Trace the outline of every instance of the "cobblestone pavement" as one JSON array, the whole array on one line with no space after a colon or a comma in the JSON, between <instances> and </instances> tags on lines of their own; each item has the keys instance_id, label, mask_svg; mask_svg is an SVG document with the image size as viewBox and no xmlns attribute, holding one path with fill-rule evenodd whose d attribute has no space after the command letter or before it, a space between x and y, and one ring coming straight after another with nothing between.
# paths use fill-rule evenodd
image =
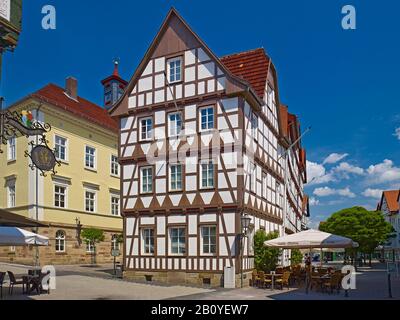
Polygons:
<instances>
[{"instance_id":1,"label":"cobblestone pavement","mask_svg":"<svg viewBox=\"0 0 400 320\"><path fill-rule=\"evenodd\" d=\"M3 290L3 299L24 300L34 299L37 300L151 300L149 299L159 300L203 293L208 293L214 291L208 289L179 286L157 285L141 283L136 283L119 279L113 278L111 265L103 265L98 267L82 266L56 266L56 290L52 290L50 294L34 295L27 296L22 294L22 288L16 285L13 296L8 295L8 284L6 283ZM8 270L14 272L17 276L27 274L27 267L2 263L0 263L0 270L4 272ZM8 276L6 281L8 282Z\"/></svg>"},{"instance_id":2,"label":"cobblestone pavement","mask_svg":"<svg viewBox=\"0 0 400 320\"><path fill-rule=\"evenodd\" d=\"M56 266L57 278L57 289L52 291L50 295L45 294L28 296L22 294L21 288L16 287L13 296L8 296L8 283L3 290L3 299L10 299L23 300L27 299L48 300L69 300L73 299L86 300L109 300L113 299L132 300L145 300L149 299L160 300L164 299L211 300L348 300L366 300L388 299L388 291L387 274L383 265L376 264L371 268L359 268L356 280L357 289L349 291L349 297L345 297L343 290L338 294L329 294L312 291L307 295L304 288L277 290L251 288L235 289L207 289L182 286L160 285L153 284L137 283L114 278L112 274L112 265L102 265L97 267L83 266ZM27 267L16 265L0 263L0 270L5 271L9 270L18 275L27 274ZM392 281L392 291L393 299L400 299L400 278L393 276Z\"/></svg>"}]
</instances>

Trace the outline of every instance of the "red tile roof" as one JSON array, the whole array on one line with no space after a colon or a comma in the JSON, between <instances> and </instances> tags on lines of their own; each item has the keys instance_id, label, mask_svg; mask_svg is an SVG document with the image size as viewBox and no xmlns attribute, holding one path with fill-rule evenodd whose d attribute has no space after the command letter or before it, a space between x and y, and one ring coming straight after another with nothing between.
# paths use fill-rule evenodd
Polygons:
<instances>
[{"instance_id":1,"label":"red tile roof","mask_svg":"<svg viewBox=\"0 0 400 320\"><path fill-rule=\"evenodd\" d=\"M73 114L88 121L95 123L110 130L115 131L119 130L117 122L108 114L107 110L87 100L80 97L75 100L67 96L63 88L53 84L49 84L32 94L31 96L37 98L53 105L63 110Z\"/></svg>"},{"instance_id":2,"label":"red tile roof","mask_svg":"<svg viewBox=\"0 0 400 320\"><path fill-rule=\"evenodd\" d=\"M228 69L231 72L235 75L247 81L251 86L258 96L262 99L264 98L264 92L266 87L268 72L268 68L270 59L266 54L264 49L260 48L244 52L224 56L220 58L221 61Z\"/></svg>"},{"instance_id":3,"label":"red tile roof","mask_svg":"<svg viewBox=\"0 0 400 320\"><path fill-rule=\"evenodd\" d=\"M388 208L389 208L390 212L399 212L399 203L398 201L400 190L388 190L390 191L385 191L383 192L383 196L386 200Z\"/></svg>"}]
</instances>

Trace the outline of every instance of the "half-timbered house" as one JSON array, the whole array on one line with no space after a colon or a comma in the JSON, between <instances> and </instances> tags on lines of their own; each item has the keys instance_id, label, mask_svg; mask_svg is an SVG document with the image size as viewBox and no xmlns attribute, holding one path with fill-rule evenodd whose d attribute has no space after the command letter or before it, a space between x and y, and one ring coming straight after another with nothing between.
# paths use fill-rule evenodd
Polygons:
<instances>
[{"instance_id":1,"label":"half-timbered house","mask_svg":"<svg viewBox=\"0 0 400 320\"><path fill-rule=\"evenodd\" d=\"M119 146L119 161L121 165L121 197L124 220L125 248L124 257L125 277L133 279L216 286L221 286L225 267L235 268L237 285L248 276L254 266L253 236L256 230L278 231L280 235L286 234L283 222L284 210L284 160L282 156L287 146L283 143L277 75L274 65L262 48L218 58L179 15L172 8L127 86L124 94L110 111L112 116L118 118L120 123ZM241 218L244 214L251 217L251 224L242 242Z\"/></svg>"}]
</instances>

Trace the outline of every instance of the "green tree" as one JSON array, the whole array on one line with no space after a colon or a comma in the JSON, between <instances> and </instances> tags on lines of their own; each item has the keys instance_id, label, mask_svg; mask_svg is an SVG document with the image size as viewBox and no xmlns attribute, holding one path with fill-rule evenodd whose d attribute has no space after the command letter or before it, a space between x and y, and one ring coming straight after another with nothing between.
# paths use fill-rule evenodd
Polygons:
<instances>
[{"instance_id":1,"label":"green tree","mask_svg":"<svg viewBox=\"0 0 400 320\"><path fill-rule=\"evenodd\" d=\"M275 270L276 266L277 266L278 260L280 254L280 250L275 248L269 248L264 246L264 242L270 240L277 238L280 235L277 231L266 234L265 230L260 229L255 233L254 240L254 252L255 266L257 270L261 271L270 272L271 270Z\"/></svg>"},{"instance_id":2,"label":"green tree","mask_svg":"<svg viewBox=\"0 0 400 320\"><path fill-rule=\"evenodd\" d=\"M93 247L92 258L92 264L95 265L96 263L96 245L100 242L104 241L104 233L102 230L94 228L87 228L89 229L84 229L81 234L82 238L84 239L86 243L91 245Z\"/></svg>"},{"instance_id":3,"label":"green tree","mask_svg":"<svg viewBox=\"0 0 400 320\"><path fill-rule=\"evenodd\" d=\"M381 211L369 211L362 207L353 207L351 208L347 208L333 214L325 223L320 225L320 230L331 233L347 237L359 243L359 247L355 249L348 249L347 252L353 255L353 259L356 255L357 251L369 255L369 262L371 265L371 255L375 250L375 248L387 241L393 230L392 226L387 222L385 220Z\"/></svg>"},{"instance_id":4,"label":"green tree","mask_svg":"<svg viewBox=\"0 0 400 320\"><path fill-rule=\"evenodd\" d=\"M291 264L292 266L297 265L301 263L302 263L303 257L303 255L299 249L291 249L291 256L290 261L291 259Z\"/></svg>"}]
</instances>

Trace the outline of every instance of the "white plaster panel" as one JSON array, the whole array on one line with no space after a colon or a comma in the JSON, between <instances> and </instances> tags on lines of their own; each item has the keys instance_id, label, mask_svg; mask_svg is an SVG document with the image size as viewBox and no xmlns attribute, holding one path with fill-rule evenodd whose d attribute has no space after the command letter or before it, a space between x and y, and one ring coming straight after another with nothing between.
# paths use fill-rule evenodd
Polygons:
<instances>
[{"instance_id":1,"label":"white plaster panel","mask_svg":"<svg viewBox=\"0 0 400 320\"><path fill-rule=\"evenodd\" d=\"M164 102L165 98L164 93L164 88L163 90L159 90L155 91L154 103L157 103Z\"/></svg>"},{"instance_id":2,"label":"white plaster panel","mask_svg":"<svg viewBox=\"0 0 400 320\"><path fill-rule=\"evenodd\" d=\"M198 94L200 95L205 93L205 82L203 81L201 82L199 82L198 85Z\"/></svg>"},{"instance_id":3,"label":"white plaster panel","mask_svg":"<svg viewBox=\"0 0 400 320\"><path fill-rule=\"evenodd\" d=\"M225 237L221 237L223 236L219 237L219 254L222 256L226 256L228 255L228 251L226 245Z\"/></svg>"},{"instance_id":4,"label":"white plaster panel","mask_svg":"<svg viewBox=\"0 0 400 320\"><path fill-rule=\"evenodd\" d=\"M216 91L215 90L215 80L213 79L209 80L207 82L207 91L208 93Z\"/></svg>"},{"instance_id":5,"label":"white plaster panel","mask_svg":"<svg viewBox=\"0 0 400 320\"><path fill-rule=\"evenodd\" d=\"M152 77L147 77L139 79L138 86L138 91L141 92L145 91L152 90Z\"/></svg>"},{"instance_id":6,"label":"white plaster panel","mask_svg":"<svg viewBox=\"0 0 400 320\"><path fill-rule=\"evenodd\" d=\"M159 193L165 193L166 191L166 179L164 178L157 178L156 181L156 192Z\"/></svg>"},{"instance_id":7,"label":"white plaster panel","mask_svg":"<svg viewBox=\"0 0 400 320\"><path fill-rule=\"evenodd\" d=\"M207 63L198 65L198 79L200 80L206 78L214 77L215 70L215 66L214 62L211 62Z\"/></svg>"},{"instance_id":8,"label":"white plaster panel","mask_svg":"<svg viewBox=\"0 0 400 320\"><path fill-rule=\"evenodd\" d=\"M136 96L131 96L133 97L129 97L128 104L128 108L135 108L136 106Z\"/></svg>"},{"instance_id":9,"label":"white plaster panel","mask_svg":"<svg viewBox=\"0 0 400 320\"><path fill-rule=\"evenodd\" d=\"M155 68L154 72L163 72L165 69L165 57L163 57L155 59Z\"/></svg>"},{"instance_id":10,"label":"white plaster panel","mask_svg":"<svg viewBox=\"0 0 400 320\"><path fill-rule=\"evenodd\" d=\"M152 73L153 71L153 60L150 60L144 71L143 70L142 76L148 75Z\"/></svg>"},{"instance_id":11,"label":"white plaster panel","mask_svg":"<svg viewBox=\"0 0 400 320\"><path fill-rule=\"evenodd\" d=\"M196 176L186 176L186 190L189 191L196 191L197 189Z\"/></svg>"},{"instance_id":12,"label":"white plaster panel","mask_svg":"<svg viewBox=\"0 0 400 320\"><path fill-rule=\"evenodd\" d=\"M140 94L139 96L138 94L138 107L140 107L144 106L144 94Z\"/></svg>"},{"instance_id":13,"label":"white plaster panel","mask_svg":"<svg viewBox=\"0 0 400 320\"><path fill-rule=\"evenodd\" d=\"M178 85L176 85L175 88L176 88L175 91L176 89L175 94L175 98L177 99L181 99L182 97L182 85L180 84Z\"/></svg>"},{"instance_id":14,"label":"white plaster panel","mask_svg":"<svg viewBox=\"0 0 400 320\"><path fill-rule=\"evenodd\" d=\"M218 78L217 83L217 90L220 91L225 89L226 85L226 78L224 77L220 77L222 78Z\"/></svg>"},{"instance_id":15,"label":"white plaster panel","mask_svg":"<svg viewBox=\"0 0 400 320\"><path fill-rule=\"evenodd\" d=\"M130 252L132 240L131 238L127 238L126 241L125 245L126 251L126 255L129 256L130 254Z\"/></svg>"},{"instance_id":16,"label":"white plaster panel","mask_svg":"<svg viewBox=\"0 0 400 320\"><path fill-rule=\"evenodd\" d=\"M185 52L185 65L190 65L195 63L195 49L190 50L186 51Z\"/></svg>"},{"instance_id":17,"label":"white plaster panel","mask_svg":"<svg viewBox=\"0 0 400 320\"><path fill-rule=\"evenodd\" d=\"M126 221L126 234L127 236L131 236L133 235L133 231L135 220L135 218L127 218Z\"/></svg>"},{"instance_id":18,"label":"white plaster panel","mask_svg":"<svg viewBox=\"0 0 400 320\"><path fill-rule=\"evenodd\" d=\"M188 244L189 248L188 249L189 255L194 256L198 255L197 254L197 239L193 237L190 237L188 240Z\"/></svg>"},{"instance_id":19,"label":"white plaster panel","mask_svg":"<svg viewBox=\"0 0 400 320\"><path fill-rule=\"evenodd\" d=\"M190 97L195 95L195 84L188 84L190 85L185 85L185 97Z\"/></svg>"},{"instance_id":20,"label":"white plaster panel","mask_svg":"<svg viewBox=\"0 0 400 320\"><path fill-rule=\"evenodd\" d=\"M185 119L187 120L192 119L196 119L197 114L196 111L196 105L188 105L186 106L185 107Z\"/></svg>"},{"instance_id":21,"label":"white plaster panel","mask_svg":"<svg viewBox=\"0 0 400 320\"><path fill-rule=\"evenodd\" d=\"M206 54L202 48L198 48L198 61L201 62L207 61L210 60L210 57Z\"/></svg>"},{"instance_id":22,"label":"white plaster panel","mask_svg":"<svg viewBox=\"0 0 400 320\"><path fill-rule=\"evenodd\" d=\"M223 213L226 227L227 233L235 233L235 213Z\"/></svg>"},{"instance_id":23,"label":"white plaster panel","mask_svg":"<svg viewBox=\"0 0 400 320\"><path fill-rule=\"evenodd\" d=\"M159 111L155 112L155 124L157 125L165 123L165 111Z\"/></svg>"},{"instance_id":24,"label":"white plaster panel","mask_svg":"<svg viewBox=\"0 0 400 320\"><path fill-rule=\"evenodd\" d=\"M141 217L140 221L141 225L151 225L155 224L155 218L153 217Z\"/></svg>"},{"instance_id":25,"label":"white plaster panel","mask_svg":"<svg viewBox=\"0 0 400 320\"><path fill-rule=\"evenodd\" d=\"M135 147L133 146L128 146L127 148L126 146L125 152L123 156L126 157L132 156L133 152Z\"/></svg>"},{"instance_id":26,"label":"white plaster panel","mask_svg":"<svg viewBox=\"0 0 400 320\"><path fill-rule=\"evenodd\" d=\"M188 218L188 234L190 235L197 234L197 216L195 215L190 215Z\"/></svg>"},{"instance_id":27,"label":"white plaster panel","mask_svg":"<svg viewBox=\"0 0 400 320\"><path fill-rule=\"evenodd\" d=\"M157 89L165 86L165 78L164 74L159 74L155 76L155 89Z\"/></svg>"},{"instance_id":28,"label":"white plaster panel","mask_svg":"<svg viewBox=\"0 0 400 320\"><path fill-rule=\"evenodd\" d=\"M200 215L200 222L204 223L205 222L217 222L217 215L215 214L204 214Z\"/></svg>"},{"instance_id":29,"label":"white plaster panel","mask_svg":"<svg viewBox=\"0 0 400 320\"><path fill-rule=\"evenodd\" d=\"M165 244L165 238L157 238L157 254L160 256L165 255L166 251Z\"/></svg>"},{"instance_id":30,"label":"white plaster panel","mask_svg":"<svg viewBox=\"0 0 400 320\"><path fill-rule=\"evenodd\" d=\"M196 173L197 171L197 157L195 156L191 156L193 157L186 157L185 162L185 169L186 173Z\"/></svg>"},{"instance_id":31,"label":"white plaster panel","mask_svg":"<svg viewBox=\"0 0 400 320\"><path fill-rule=\"evenodd\" d=\"M131 128L133 120L134 120L134 117L129 117L125 118L122 118L120 122L120 129L123 130L129 130Z\"/></svg>"},{"instance_id":32,"label":"white plaster panel","mask_svg":"<svg viewBox=\"0 0 400 320\"><path fill-rule=\"evenodd\" d=\"M185 82L191 82L195 80L195 67L189 67L185 68Z\"/></svg>"},{"instance_id":33,"label":"white plaster panel","mask_svg":"<svg viewBox=\"0 0 400 320\"><path fill-rule=\"evenodd\" d=\"M165 219L167 219L163 216L158 216L157 219L157 234L160 235L164 235L165 233Z\"/></svg>"},{"instance_id":34,"label":"white plaster panel","mask_svg":"<svg viewBox=\"0 0 400 320\"><path fill-rule=\"evenodd\" d=\"M178 215L172 215L168 217L168 222L169 224L173 224L186 223L186 216Z\"/></svg>"},{"instance_id":35,"label":"white plaster panel","mask_svg":"<svg viewBox=\"0 0 400 320\"><path fill-rule=\"evenodd\" d=\"M124 165L123 170L123 179L131 179L133 174L133 172L135 165Z\"/></svg>"}]
</instances>

